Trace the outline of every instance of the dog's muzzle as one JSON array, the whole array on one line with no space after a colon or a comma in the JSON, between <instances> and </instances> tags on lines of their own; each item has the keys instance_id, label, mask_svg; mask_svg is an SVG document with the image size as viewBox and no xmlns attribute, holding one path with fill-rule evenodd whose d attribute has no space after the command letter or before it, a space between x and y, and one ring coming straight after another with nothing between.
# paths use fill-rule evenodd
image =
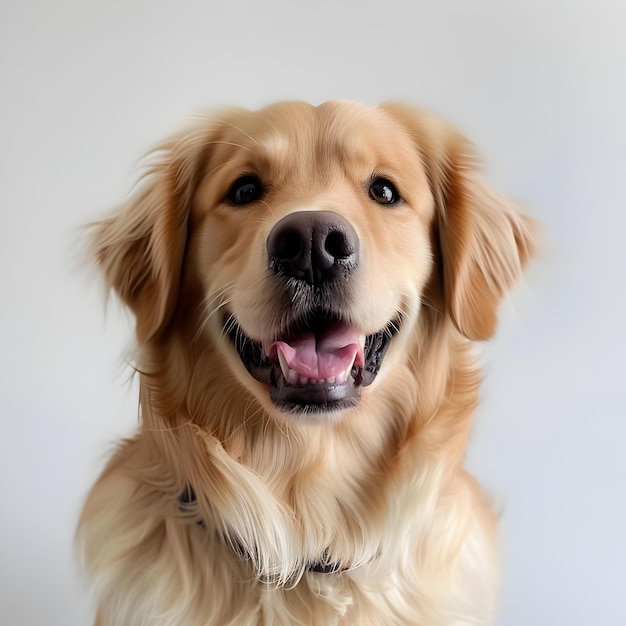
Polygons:
<instances>
[{"instance_id":1,"label":"dog's muzzle","mask_svg":"<svg viewBox=\"0 0 626 626\"><path fill-rule=\"evenodd\" d=\"M267 240L268 265L280 287L283 297L281 318L289 321L279 336L260 342L247 337L232 315L227 322L228 333L246 369L257 380L268 385L273 402L284 410L299 412L327 412L355 406L359 400L361 387L372 383L380 367L391 338L398 331L398 320L393 320L377 333L365 336L342 313L349 301L350 279L359 264L360 243L356 231L346 219L332 211L302 211L292 213L281 219L272 229Z\"/></svg>"}]
</instances>

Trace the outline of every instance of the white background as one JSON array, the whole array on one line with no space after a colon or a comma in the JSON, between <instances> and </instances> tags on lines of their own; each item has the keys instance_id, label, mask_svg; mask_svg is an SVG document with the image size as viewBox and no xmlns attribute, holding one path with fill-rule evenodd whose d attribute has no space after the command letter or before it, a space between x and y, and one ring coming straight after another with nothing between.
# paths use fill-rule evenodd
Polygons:
<instances>
[{"instance_id":1,"label":"white background","mask_svg":"<svg viewBox=\"0 0 626 626\"><path fill-rule=\"evenodd\" d=\"M131 189L137 159L196 108L234 103L254 108L278 99L304 99L315 103L338 97L375 103L392 98L430 107L460 125L484 153L489 179L509 195L521 199L545 228L545 249L514 296L505 304L498 338L485 350L485 384L468 463L501 508L504 574L499 626L605 626L626 624L625 574L626 550L626 333L626 264L624 258L626 159L626 4L622 1L383 1L241 2L17 0L0 4L0 625L5 626L76 626L89 624L92 610L72 558L72 534L82 499L115 441L136 425L136 392L122 363L130 337L130 321L113 306L105 318L100 288L79 258L80 226L104 214Z\"/></svg>"}]
</instances>

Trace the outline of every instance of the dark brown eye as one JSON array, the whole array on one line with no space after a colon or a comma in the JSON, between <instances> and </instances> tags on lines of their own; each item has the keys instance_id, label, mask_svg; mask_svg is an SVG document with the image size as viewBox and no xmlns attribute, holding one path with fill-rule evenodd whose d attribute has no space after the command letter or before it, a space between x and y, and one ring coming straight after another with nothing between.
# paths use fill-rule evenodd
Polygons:
<instances>
[{"instance_id":1,"label":"dark brown eye","mask_svg":"<svg viewBox=\"0 0 626 626\"><path fill-rule=\"evenodd\" d=\"M370 198L380 204L391 205L397 202L400 198L400 197L394 185L388 180L384 178L376 178L369 187L369 194Z\"/></svg>"},{"instance_id":2,"label":"dark brown eye","mask_svg":"<svg viewBox=\"0 0 626 626\"><path fill-rule=\"evenodd\" d=\"M245 205L257 201L263 195L264 189L259 179L253 175L246 175L235 180L227 194L226 198L228 202L237 205Z\"/></svg>"}]
</instances>

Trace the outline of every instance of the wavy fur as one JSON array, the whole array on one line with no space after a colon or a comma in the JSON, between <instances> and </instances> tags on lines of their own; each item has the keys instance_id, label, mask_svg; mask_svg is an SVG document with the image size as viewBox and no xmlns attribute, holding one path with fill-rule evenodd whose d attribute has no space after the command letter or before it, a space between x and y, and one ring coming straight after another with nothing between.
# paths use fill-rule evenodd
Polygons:
<instances>
[{"instance_id":1,"label":"wavy fur","mask_svg":"<svg viewBox=\"0 0 626 626\"><path fill-rule=\"evenodd\" d=\"M484 182L471 144L453 127L421 111L395 104L372 107L333 101L316 108L300 103L283 103L255 112L236 109L203 115L157 150L141 187L122 208L93 227L94 255L109 285L136 316L136 366L140 379L141 427L133 438L122 442L89 495L77 531L85 566L95 586L98 626L164 626L328 624L454 626L491 623L497 591L497 546L495 522L489 503L462 465L480 380L472 342L489 338L495 330L497 305L518 278L533 249L532 223ZM273 335L286 317L264 257L266 235L279 218L297 209L331 209L352 221L364 252L344 315L366 333L377 331L397 312L402 322L375 383L364 389L357 408L315 418L286 414L273 405L266 389L245 371L226 335L230 311L252 337ZM268 197L253 207L228 207L222 201L233 179L252 170L268 184ZM385 208L371 202L362 183L380 172L395 179L405 201L401 207ZM307 564L319 559L341 564L344 571L329 574L309 571ZM181 493L191 486L196 497L181 505Z\"/></svg>"}]
</instances>

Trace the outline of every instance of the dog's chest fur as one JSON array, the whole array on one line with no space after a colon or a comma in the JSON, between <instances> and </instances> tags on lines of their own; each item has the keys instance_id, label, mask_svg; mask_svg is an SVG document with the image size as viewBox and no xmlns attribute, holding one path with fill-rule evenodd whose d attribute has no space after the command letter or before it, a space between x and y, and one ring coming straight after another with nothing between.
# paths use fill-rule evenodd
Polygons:
<instances>
[{"instance_id":1,"label":"dog's chest fur","mask_svg":"<svg viewBox=\"0 0 626 626\"><path fill-rule=\"evenodd\" d=\"M143 184L117 212L93 226L93 254L109 285L135 316L141 423L136 436L122 443L88 496L78 529L85 563L98 595L96 626L325 625L484 626L492 621L497 585L497 554L494 516L478 485L462 468L480 381L473 345L494 335L498 304L518 278L533 249L532 224L484 181L471 145L455 128L422 111L392 103L374 107L337 101L315 107L302 103L280 103L255 112L236 109L199 117L155 151Z\"/></svg>"},{"instance_id":2,"label":"dog's chest fur","mask_svg":"<svg viewBox=\"0 0 626 626\"><path fill-rule=\"evenodd\" d=\"M129 620L121 623L141 623L140 615L159 613L163 624L201 626L212 624L424 624L429 626L474 623L470 621L454 621L454 614L473 615L476 598L485 596L495 574L493 547L476 514L482 499L463 471L451 476L439 475L430 451L421 448L419 439L397 451L392 472L388 466L350 476L355 467L336 458L336 474L327 465L300 471L287 485L260 475L229 455L220 442L195 429L183 433L210 457L213 474L197 494L189 482L176 492L162 461L157 467L149 462L145 442L136 438L119 449L102 481L115 479L115 491L99 490L100 502L92 500L89 506L99 508L102 528L109 525L125 529L121 536L104 538L100 553L107 556L109 576L120 570L134 572L116 592ZM478 596L471 599L453 593L456 577L470 573L476 580ZM441 559L449 563L447 579L426 577L427 572L439 572ZM142 481L122 479L130 466L142 476ZM446 590L444 602L431 603L430 597ZM462 533L466 536L462 546L454 542Z\"/></svg>"}]
</instances>

